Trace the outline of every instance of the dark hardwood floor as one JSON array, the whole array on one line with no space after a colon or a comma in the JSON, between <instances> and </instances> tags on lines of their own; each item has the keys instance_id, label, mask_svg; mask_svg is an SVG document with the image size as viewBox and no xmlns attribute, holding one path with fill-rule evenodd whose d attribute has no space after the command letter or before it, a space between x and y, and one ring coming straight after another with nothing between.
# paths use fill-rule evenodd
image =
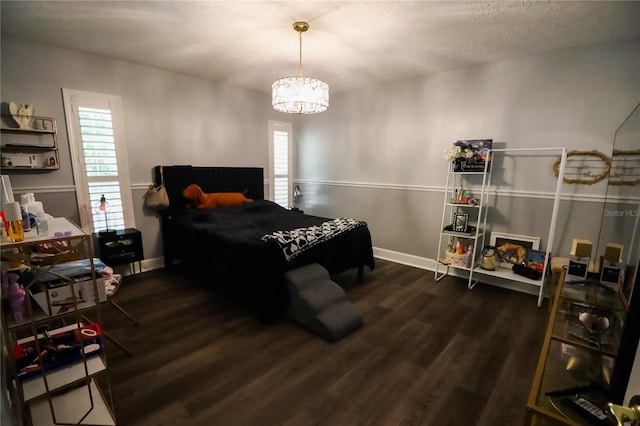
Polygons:
<instances>
[{"instance_id":1,"label":"dark hardwood floor","mask_svg":"<svg viewBox=\"0 0 640 426\"><path fill-rule=\"evenodd\" d=\"M363 284L356 284L355 270L336 278L347 290L347 296L364 316L365 325L339 342L329 343L294 324L285 321L264 325L248 309L184 271L163 269L125 278L115 300L142 323L136 327L110 305L103 305L102 317L104 328L134 352L129 357L107 340L105 347L118 424L123 426L156 425L263 425L332 425L520 425L524 422L527 398L544 334L548 312L546 304L537 309L535 297L480 284L472 292L466 288L466 281L448 277L436 284L432 272L378 260L374 272L366 271Z\"/></svg>"}]
</instances>

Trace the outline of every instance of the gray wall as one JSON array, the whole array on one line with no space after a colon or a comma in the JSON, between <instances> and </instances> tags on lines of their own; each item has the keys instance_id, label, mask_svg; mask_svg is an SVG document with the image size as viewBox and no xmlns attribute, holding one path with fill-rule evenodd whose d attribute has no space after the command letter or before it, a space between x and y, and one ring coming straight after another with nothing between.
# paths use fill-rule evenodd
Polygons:
<instances>
[{"instance_id":1,"label":"gray wall","mask_svg":"<svg viewBox=\"0 0 640 426\"><path fill-rule=\"evenodd\" d=\"M596 149L610 156L615 131L640 100L640 41L604 44L566 50L365 88L354 92L332 95L329 112L300 121L298 156L299 175L305 195L303 205L310 213L331 216L353 215L369 222L376 247L432 259L436 257L447 164L442 155L443 150L459 139L491 138L503 148L558 147L581 150ZM555 156L528 163L501 160L499 185L494 186L504 196L495 212L502 218L498 231L546 237L549 225L541 218L549 209L548 197L556 190L552 166ZM567 255L573 238L586 238L597 242L603 207L601 202L606 190L606 182L593 185L564 185L554 253ZM540 193L528 198L528 192Z\"/></svg>"},{"instance_id":2,"label":"gray wall","mask_svg":"<svg viewBox=\"0 0 640 426\"><path fill-rule=\"evenodd\" d=\"M143 195L155 164L234 165L268 166L267 119L293 121L298 160L294 167L305 194L301 205L310 213L334 217L347 215L364 219L370 224L375 247L423 258L434 259L441 218L446 166L441 152L456 139L493 138L496 143L508 148L563 146L573 149L597 149L610 155L614 132L640 99L640 42L627 42L590 46L375 86L348 93L332 94L330 111L319 115L296 117L273 112L268 95L220 85L151 68L2 37L1 100L35 104L39 114L53 116L59 121L62 170L43 174L11 175L16 192L33 191L51 215L77 217L61 91L61 87L119 95L123 98L136 226L143 231L146 258L161 256L161 246L156 215L142 209ZM545 237L547 231L540 209L548 210L548 197L553 190L552 159L546 157L542 166L517 167L509 163L503 165L503 179L494 187L507 197L496 210L503 218L512 218L496 230ZM597 242L605 185L565 185L554 252L567 253L573 238L588 238ZM526 191L543 192L539 197L526 197Z\"/></svg>"},{"instance_id":3,"label":"gray wall","mask_svg":"<svg viewBox=\"0 0 640 426\"><path fill-rule=\"evenodd\" d=\"M47 212L55 216L65 216L78 222L78 214L64 114L61 88L67 88L122 96L123 103L136 227L142 230L146 259L161 256L161 244L157 217L151 212L143 210L143 196L148 184L152 182L152 167L159 164L181 164L227 166L268 166L268 120L290 118L272 110L269 95L213 83L156 69L9 38L3 36L1 42L2 61L1 80L2 103L13 102L36 105L36 114L53 117L58 121L61 169L53 172L10 174L15 193L34 192L37 200L42 201Z\"/></svg>"}]
</instances>

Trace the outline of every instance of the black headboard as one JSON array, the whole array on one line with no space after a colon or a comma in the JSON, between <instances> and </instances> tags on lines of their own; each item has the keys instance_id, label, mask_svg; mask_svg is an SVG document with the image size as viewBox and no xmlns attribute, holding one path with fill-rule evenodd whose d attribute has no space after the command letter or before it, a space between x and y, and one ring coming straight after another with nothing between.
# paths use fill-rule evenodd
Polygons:
<instances>
[{"instance_id":1,"label":"black headboard","mask_svg":"<svg viewBox=\"0 0 640 426\"><path fill-rule=\"evenodd\" d=\"M176 166L155 166L154 171L156 185L160 183L160 168L162 167L165 186L170 200L170 208L179 208L184 206L186 202L182 195L182 191L190 184L198 184L205 193L220 192L244 192L247 197L255 200L264 199L264 173L263 168L253 167L199 167L178 165Z\"/></svg>"}]
</instances>

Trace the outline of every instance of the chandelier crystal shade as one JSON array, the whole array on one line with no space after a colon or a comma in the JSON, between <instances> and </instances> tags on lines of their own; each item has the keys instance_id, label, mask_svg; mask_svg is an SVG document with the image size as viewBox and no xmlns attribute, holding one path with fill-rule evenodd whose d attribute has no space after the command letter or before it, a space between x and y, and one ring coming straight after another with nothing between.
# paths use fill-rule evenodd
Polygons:
<instances>
[{"instance_id":1,"label":"chandelier crystal shade","mask_svg":"<svg viewBox=\"0 0 640 426\"><path fill-rule=\"evenodd\" d=\"M329 87L327 83L321 80L302 76L302 32L307 31L309 27L307 23L301 22L296 22L293 26L295 30L299 33L299 44L300 48L299 61L299 76L285 77L274 81L272 85L272 105L275 110L286 113L307 114L319 113L327 110L329 105Z\"/></svg>"}]
</instances>

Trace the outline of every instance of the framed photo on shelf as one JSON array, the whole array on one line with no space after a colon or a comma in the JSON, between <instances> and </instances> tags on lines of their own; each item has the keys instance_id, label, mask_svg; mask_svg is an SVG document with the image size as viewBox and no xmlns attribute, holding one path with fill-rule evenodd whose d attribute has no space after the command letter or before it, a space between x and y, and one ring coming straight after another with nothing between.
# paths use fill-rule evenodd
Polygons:
<instances>
[{"instance_id":1,"label":"framed photo on shelf","mask_svg":"<svg viewBox=\"0 0 640 426\"><path fill-rule=\"evenodd\" d=\"M452 161L452 172L481 172L485 171L485 165L491 161L490 151L492 147L492 139L476 139L474 140L459 140L454 143L454 146L458 146L465 152L471 151L471 157L461 158L457 158Z\"/></svg>"},{"instance_id":2,"label":"framed photo on shelf","mask_svg":"<svg viewBox=\"0 0 640 426\"><path fill-rule=\"evenodd\" d=\"M526 262L526 266L539 272L542 273L544 269L544 265L546 256L546 251L537 250L533 249L530 249L527 254Z\"/></svg>"},{"instance_id":3,"label":"framed photo on shelf","mask_svg":"<svg viewBox=\"0 0 640 426\"><path fill-rule=\"evenodd\" d=\"M453 231L460 232L468 232L469 214L461 212L455 212L453 216Z\"/></svg>"},{"instance_id":4,"label":"framed photo on shelf","mask_svg":"<svg viewBox=\"0 0 640 426\"><path fill-rule=\"evenodd\" d=\"M518 235L496 232L491 232L490 245L495 247L500 261L500 266L511 269L514 264L521 264L526 263L528 252L532 250L539 250L540 238L528 236Z\"/></svg>"}]
</instances>

